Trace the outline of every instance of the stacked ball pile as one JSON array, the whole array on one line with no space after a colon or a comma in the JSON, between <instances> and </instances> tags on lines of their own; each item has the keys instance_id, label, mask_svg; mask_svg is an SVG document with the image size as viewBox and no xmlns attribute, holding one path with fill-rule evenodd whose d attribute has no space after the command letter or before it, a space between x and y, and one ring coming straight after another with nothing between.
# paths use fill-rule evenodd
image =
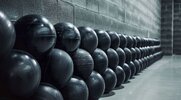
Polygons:
<instances>
[{"instance_id":1,"label":"stacked ball pile","mask_svg":"<svg viewBox=\"0 0 181 100\"><path fill-rule=\"evenodd\" d=\"M52 25L45 17L38 15L27 15L22 17L13 25L5 15L0 11L0 47L1 45L0 54L0 97L4 100L97 100L104 94L110 93L114 88L119 87L140 72L162 57L160 42L154 39L127 36L125 35L110 31L98 30L94 30L89 27L77 27L70 23L59 23Z\"/></svg>"}]
</instances>

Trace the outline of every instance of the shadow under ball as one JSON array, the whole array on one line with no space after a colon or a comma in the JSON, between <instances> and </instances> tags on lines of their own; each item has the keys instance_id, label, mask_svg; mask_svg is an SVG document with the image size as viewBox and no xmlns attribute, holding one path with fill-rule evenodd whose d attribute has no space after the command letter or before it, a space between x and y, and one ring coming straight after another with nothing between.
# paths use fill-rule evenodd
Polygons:
<instances>
[{"instance_id":1,"label":"shadow under ball","mask_svg":"<svg viewBox=\"0 0 181 100\"><path fill-rule=\"evenodd\" d=\"M64 100L62 95L59 90L58 90L53 86L51 84L45 83L41 83L38 88L37 90L36 88L36 90L29 100Z\"/></svg>"},{"instance_id":2,"label":"shadow under ball","mask_svg":"<svg viewBox=\"0 0 181 100\"><path fill-rule=\"evenodd\" d=\"M120 40L119 35L115 32L111 31L107 31L107 32L109 35L111 39L111 48L116 49L118 48L120 44Z\"/></svg>"},{"instance_id":3,"label":"shadow under ball","mask_svg":"<svg viewBox=\"0 0 181 100\"><path fill-rule=\"evenodd\" d=\"M110 48L109 48L106 53L108 58L108 67L114 70L118 65L119 63L119 57L117 53L114 49Z\"/></svg>"},{"instance_id":4,"label":"shadow under ball","mask_svg":"<svg viewBox=\"0 0 181 100\"><path fill-rule=\"evenodd\" d=\"M66 85L65 87L64 87L60 90L63 96L64 100L88 100L89 92L88 88L86 84L81 78L75 76L74 75Z\"/></svg>"},{"instance_id":5,"label":"shadow under ball","mask_svg":"<svg viewBox=\"0 0 181 100\"><path fill-rule=\"evenodd\" d=\"M0 64L0 85L1 83L0 87L4 89L2 89L0 90L1 94L3 91L3 93L17 97L25 97L25 98L30 96L36 90L39 85L41 78L41 72L40 67L37 61L29 54L23 51L17 50L12 50L12 51L8 57L6 57L8 58L2 61L4 62Z\"/></svg>"},{"instance_id":6,"label":"shadow under ball","mask_svg":"<svg viewBox=\"0 0 181 100\"><path fill-rule=\"evenodd\" d=\"M77 49L71 56L74 64L74 75L76 75L84 79L87 79L91 74L94 68L94 61L91 55L85 50L81 49Z\"/></svg>"},{"instance_id":7,"label":"shadow under ball","mask_svg":"<svg viewBox=\"0 0 181 100\"><path fill-rule=\"evenodd\" d=\"M126 60L126 55L123 49L119 48L117 48L116 51L119 57L119 66L123 66Z\"/></svg>"},{"instance_id":8,"label":"shadow under ball","mask_svg":"<svg viewBox=\"0 0 181 100\"><path fill-rule=\"evenodd\" d=\"M105 72L105 71L108 66L108 58L105 52L102 50L98 48L93 52L92 57L94 61L94 70L101 74Z\"/></svg>"},{"instance_id":9,"label":"shadow under ball","mask_svg":"<svg viewBox=\"0 0 181 100\"><path fill-rule=\"evenodd\" d=\"M98 38L98 48L102 49L103 51L107 51L107 49L109 49L111 45L111 39L109 35L106 31L100 30L95 30L96 33Z\"/></svg>"},{"instance_id":10,"label":"shadow under ball","mask_svg":"<svg viewBox=\"0 0 181 100\"><path fill-rule=\"evenodd\" d=\"M80 31L81 39L80 48L84 49L90 53L91 55L97 47L98 45L98 39L97 35L93 29L89 27L85 27L81 26L83 27L78 27L79 33Z\"/></svg>"},{"instance_id":11,"label":"shadow under ball","mask_svg":"<svg viewBox=\"0 0 181 100\"><path fill-rule=\"evenodd\" d=\"M35 58L39 58L41 56L49 53L53 48L55 44L56 40L56 32L53 26L44 16L32 14L33 15L28 15L24 16L17 20L15 24L16 36L15 48L18 49L26 51L33 55Z\"/></svg>"},{"instance_id":12,"label":"shadow under ball","mask_svg":"<svg viewBox=\"0 0 181 100\"><path fill-rule=\"evenodd\" d=\"M102 95L104 93L105 87L105 83L103 77L98 73L94 71L93 71L89 77L85 81L88 87L89 91L89 100L99 100L99 99Z\"/></svg>"},{"instance_id":13,"label":"shadow under ball","mask_svg":"<svg viewBox=\"0 0 181 100\"><path fill-rule=\"evenodd\" d=\"M72 52L74 51L79 47L81 39L80 33L76 26L75 26L71 23L58 23L54 25L56 31L57 37L56 43L55 47L66 51L67 52Z\"/></svg>"},{"instance_id":14,"label":"shadow under ball","mask_svg":"<svg viewBox=\"0 0 181 100\"><path fill-rule=\"evenodd\" d=\"M16 36L14 27L10 20L8 19L4 13L0 11L0 59L2 59L9 54L12 49L13 48Z\"/></svg>"},{"instance_id":15,"label":"shadow under ball","mask_svg":"<svg viewBox=\"0 0 181 100\"><path fill-rule=\"evenodd\" d=\"M43 71L42 80L43 81L50 83L54 85L58 88L61 88L66 85L67 82L69 81L73 74L74 66L73 62L71 58L65 51L58 49L53 49L47 56L47 57L46 61L42 62L43 63L47 63L43 66L41 66Z\"/></svg>"},{"instance_id":16,"label":"shadow under ball","mask_svg":"<svg viewBox=\"0 0 181 100\"><path fill-rule=\"evenodd\" d=\"M112 69L108 68L106 70L102 75L103 78L105 82L105 89L104 93L107 94L112 91L112 89L116 88L115 87L117 82L117 78L115 73Z\"/></svg>"}]
</instances>

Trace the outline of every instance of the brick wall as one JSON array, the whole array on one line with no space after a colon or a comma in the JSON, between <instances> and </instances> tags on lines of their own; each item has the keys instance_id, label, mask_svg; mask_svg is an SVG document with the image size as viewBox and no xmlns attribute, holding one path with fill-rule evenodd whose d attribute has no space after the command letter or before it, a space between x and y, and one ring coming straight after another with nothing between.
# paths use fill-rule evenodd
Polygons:
<instances>
[{"instance_id":1,"label":"brick wall","mask_svg":"<svg viewBox=\"0 0 181 100\"><path fill-rule=\"evenodd\" d=\"M161 43L164 54L171 55L173 51L173 44L172 40L173 36L173 28L172 24L173 26L172 22L173 23L172 19L173 21L172 17L173 19L172 15L173 17L172 13L173 15L173 4L172 0L161 0Z\"/></svg>"},{"instance_id":2,"label":"brick wall","mask_svg":"<svg viewBox=\"0 0 181 100\"><path fill-rule=\"evenodd\" d=\"M181 0L162 0L161 3L162 7L161 5L161 20L162 24L161 25L161 36L162 46L164 53L169 55L176 54L181 54Z\"/></svg>"},{"instance_id":3,"label":"brick wall","mask_svg":"<svg viewBox=\"0 0 181 100\"><path fill-rule=\"evenodd\" d=\"M173 53L176 54L181 54L181 0L175 0L174 3L174 24L173 28L174 26L173 37Z\"/></svg>"},{"instance_id":4,"label":"brick wall","mask_svg":"<svg viewBox=\"0 0 181 100\"><path fill-rule=\"evenodd\" d=\"M1 0L0 6L0 10L7 14L9 18L13 21L15 21L20 17L27 14L32 14L32 13L44 15L45 16L54 24L58 22L63 22L65 21L73 23L77 26L89 26L93 28L97 28L107 30L112 30L121 33L133 35L137 35L141 36L146 37L160 38L161 16L161 4L160 0Z\"/></svg>"}]
</instances>

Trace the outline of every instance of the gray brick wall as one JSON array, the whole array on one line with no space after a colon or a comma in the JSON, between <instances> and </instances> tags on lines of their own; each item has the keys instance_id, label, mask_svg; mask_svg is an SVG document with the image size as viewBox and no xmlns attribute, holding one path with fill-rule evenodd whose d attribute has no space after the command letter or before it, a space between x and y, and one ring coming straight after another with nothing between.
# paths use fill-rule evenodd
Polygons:
<instances>
[{"instance_id":1,"label":"gray brick wall","mask_svg":"<svg viewBox=\"0 0 181 100\"><path fill-rule=\"evenodd\" d=\"M181 1L179 0L175 0L174 5L174 24L173 39L173 53L176 54L181 54Z\"/></svg>"},{"instance_id":2,"label":"gray brick wall","mask_svg":"<svg viewBox=\"0 0 181 100\"><path fill-rule=\"evenodd\" d=\"M8 16L11 20L15 21L20 17L24 15L35 13L36 14L40 14L45 16L54 24L58 22L64 22L64 21L73 23L77 26L89 26L93 28L97 28L106 30L110 30L125 34L133 35L137 35L141 36L146 37L160 38L161 16L161 1L159 0L1 0L0 3L0 10L1 10L8 15Z\"/></svg>"},{"instance_id":3,"label":"gray brick wall","mask_svg":"<svg viewBox=\"0 0 181 100\"><path fill-rule=\"evenodd\" d=\"M169 55L176 54L181 54L181 0L162 0L161 3L162 7L161 5L161 23L162 21L161 28L161 36L162 46L164 53Z\"/></svg>"},{"instance_id":4,"label":"gray brick wall","mask_svg":"<svg viewBox=\"0 0 181 100\"><path fill-rule=\"evenodd\" d=\"M161 43L164 54L171 55L172 55L173 51L173 40L172 42L173 34L173 25L172 27L173 20L172 15L173 17L172 13L173 15L173 4L172 0L161 0Z\"/></svg>"}]
</instances>

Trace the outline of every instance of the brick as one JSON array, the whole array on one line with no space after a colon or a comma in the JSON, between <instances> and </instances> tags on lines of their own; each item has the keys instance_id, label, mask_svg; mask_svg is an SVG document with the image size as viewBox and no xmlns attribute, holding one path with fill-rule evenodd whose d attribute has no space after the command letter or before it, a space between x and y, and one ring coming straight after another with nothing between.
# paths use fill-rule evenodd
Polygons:
<instances>
[{"instance_id":1,"label":"brick","mask_svg":"<svg viewBox=\"0 0 181 100\"><path fill-rule=\"evenodd\" d=\"M74 13L75 14L74 17L75 25L80 26L86 26L93 27L94 29L95 21L95 13L93 12L91 12L86 9L81 7L75 6Z\"/></svg>"},{"instance_id":2,"label":"brick","mask_svg":"<svg viewBox=\"0 0 181 100\"><path fill-rule=\"evenodd\" d=\"M118 23L117 25L118 22L115 20L111 20L111 31L117 31L118 27Z\"/></svg>"},{"instance_id":3,"label":"brick","mask_svg":"<svg viewBox=\"0 0 181 100\"><path fill-rule=\"evenodd\" d=\"M179 9L179 6L181 5L174 3L174 10L177 9Z\"/></svg>"},{"instance_id":4,"label":"brick","mask_svg":"<svg viewBox=\"0 0 181 100\"><path fill-rule=\"evenodd\" d=\"M58 3L58 15L57 13L59 22L67 22L74 23L73 18L74 20L73 12L74 14L74 8L72 4L62 1L59 0Z\"/></svg>"},{"instance_id":5,"label":"brick","mask_svg":"<svg viewBox=\"0 0 181 100\"><path fill-rule=\"evenodd\" d=\"M3 11L7 16L10 20L15 21L23 15L23 11L21 7L23 6L22 1L23 0L1 0L0 3L1 1L0 6L1 11Z\"/></svg>"},{"instance_id":6,"label":"brick","mask_svg":"<svg viewBox=\"0 0 181 100\"><path fill-rule=\"evenodd\" d=\"M168 4L172 3L172 0L161 0L161 3L164 4Z\"/></svg>"},{"instance_id":7,"label":"brick","mask_svg":"<svg viewBox=\"0 0 181 100\"><path fill-rule=\"evenodd\" d=\"M102 19L103 16L99 14L95 13L95 25L96 29L104 29L103 26L103 17Z\"/></svg>"},{"instance_id":8,"label":"brick","mask_svg":"<svg viewBox=\"0 0 181 100\"><path fill-rule=\"evenodd\" d=\"M108 11L109 15L107 15L113 18L117 18L118 16L118 9L117 5L113 4L114 3L109 3L108 6Z\"/></svg>"},{"instance_id":9,"label":"brick","mask_svg":"<svg viewBox=\"0 0 181 100\"><path fill-rule=\"evenodd\" d=\"M126 21L125 20L125 10L123 8L119 8L118 11L118 20L122 22Z\"/></svg>"},{"instance_id":10,"label":"brick","mask_svg":"<svg viewBox=\"0 0 181 100\"><path fill-rule=\"evenodd\" d=\"M41 16L42 12L42 1L40 0L32 0L30 1L26 0L22 0L23 2L22 1L23 5L23 15L32 14L40 14Z\"/></svg>"},{"instance_id":11,"label":"brick","mask_svg":"<svg viewBox=\"0 0 181 100\"><path fill-rule=\"evenodd\" d=\"M57 13L58 11L58 4L57 0L42 0L42 15L43 15L53 23L51 24L54 24L58 22L58 20L59 22Z\"/></svg>"},{"instance_id":12,"label":"brick","mask_svg":"<svg viewBox=\"0 0 181 100\"><path fill-rule=\"evenodd\" d=\"M166 11L172 11L172 7L173 5L172 4L168 4L166 9L168 10Z\"/></svg>"},{"instance_id":13,"label":"brick","mask_svg":"<svg viewBox=\"0 0 181 100\"><path fill-rule=\"evenodd\" d=\"M102 23L105 30L110 30L111 28L111 20L113 20L108 17L104 16L102 16L103 23Z\"/></svg>"},{"instance_id":14,"label":"brick","mask_svg":"<svg viewBox=\"0 0 181 100\"><path fill-rule=\"evenodd\" d=\"M99 13L106 15L108 15L108 1L104 0L100 0L98 1L99 3Z\"/></svg>"},{"instance_id":15,"label":"brick","mask_svg":"<svg viewBox=\"0 0 181 100\"><path fill-rule=\"evenodd\" d=\"M86 8L86 0L72 0L75 5Z\"/></svg>"},{"instance_id":16,"label":"brick","mask_svg":"<svg viewBox=\"0 0 181 100\"><path fill-rule=\"evenodd\" d=\"M65 2L71 3L74 1L72 0L61 0Z\"/></svg>"},{"instance_id":17,"label":"brick","mask_svg":"<svg viewBox=\"0 0 181 100\"><path fill-rule=\"evenodd\" d=\"M174 0L174 3L181 3L181 1L179 0Z\"/></svg>"},{"instance_id":18,"label":"brick","mask_svg":"<svg viewBox=\"0 0 181 100\"><path fill-rule=\"evenodd\" d=\"M98 12L99 8L98 10L99 4L98 0L87 0L86 2L87 8L93 11Z\"/></svg>"}]
</instances>

